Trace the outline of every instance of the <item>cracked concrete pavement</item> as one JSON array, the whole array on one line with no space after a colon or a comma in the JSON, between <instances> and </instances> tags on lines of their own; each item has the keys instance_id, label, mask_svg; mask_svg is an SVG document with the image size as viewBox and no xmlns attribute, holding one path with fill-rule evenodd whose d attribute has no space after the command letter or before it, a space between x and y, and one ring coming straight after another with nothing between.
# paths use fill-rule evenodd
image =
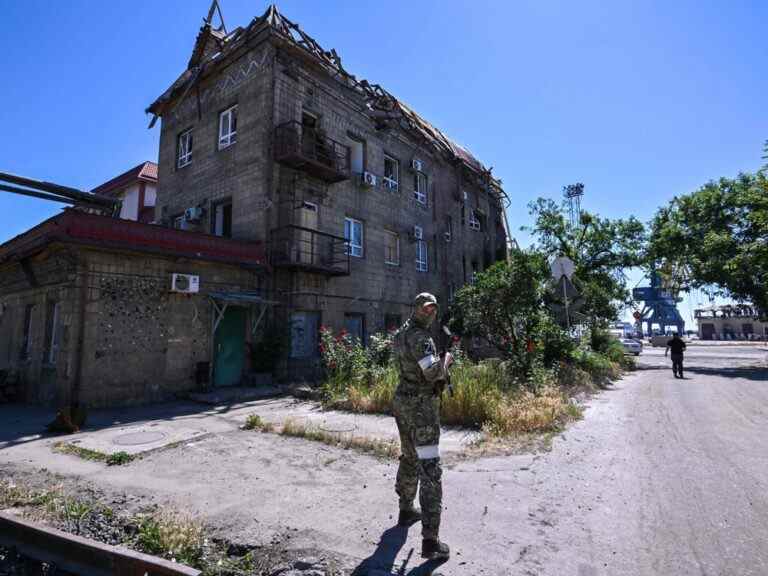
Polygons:
<instances>
[{"instance_id":1,"label":"cracked concrete pavement","mask_svg":"<svg viewBox=\"0 0 768 576\"><path fill-rule=\"evenodd\" d=\"M551 452L450 461L445 465L443 536L453 549L452 559L438 569L442 575L513 575L756 575L768 573L768 447L761 439L768 420L768 369L765 351L756 346L700 346L689 347L686 380L675 380L662 350L647 348L640 360L640 369L591 399L584 418L555 438ZM408 531L395 529L396 499L393 490L396 463L298 439L238 430L237 425L253 407L216 408L177 405L144 409L142 418L183 419L185 427L204 428L208 435L178 448L153 452L125 467L112 467L50 452L51 439L33 435L51 416L35 409L0 407L0 471L46 469L115 493L128 492L147 502L164 504L199 513L227 536L239 542L268 543L277 533L289 535L292 547L328 550L346 556L358 574L420 574L431 566L420 568L418 524ZM132 420L132 411L122 411L120 426ZM116 416L103 414L103 426Z\"/></svg>"}]
</instances>

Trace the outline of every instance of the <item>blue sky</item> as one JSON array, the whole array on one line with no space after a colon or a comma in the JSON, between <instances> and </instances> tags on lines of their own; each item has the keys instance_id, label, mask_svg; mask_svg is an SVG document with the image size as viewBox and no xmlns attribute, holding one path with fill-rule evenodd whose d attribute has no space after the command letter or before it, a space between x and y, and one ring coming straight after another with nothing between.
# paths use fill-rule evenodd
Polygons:
<instances>
[{"instance_id":1,"label":"blue sky","mask_svg":"<svg viewBox=\"0 0 768 576\"><path fill-rule=\"evenodd\" d=\"M611 2L590 1L432 0L379 2L286 0L277 6L328 48L335 47L349 71L385 86L492 167L513 200L508 216L521 245L530 241L518 228L529 222L526 203L539 196L559 197L562 185L578 181L585 183L584 208L612 217L635 216L645 221L674 195L691 191L710 179L757 169L768 128L766 113L768 38L764 31L768 10L766 2L663 1ZM156 160L159 129L147 130L146 106L170 84L184 68L209 1L83 0L4 0L4 31L0 38L4 80L0 96L0 170L89 189L146 159ZM0 194L0 242L59 211L55 204ZM265 10L268 3L255 0L220 0L228 27L245 24Z\"/></svg>"}]
</instances>

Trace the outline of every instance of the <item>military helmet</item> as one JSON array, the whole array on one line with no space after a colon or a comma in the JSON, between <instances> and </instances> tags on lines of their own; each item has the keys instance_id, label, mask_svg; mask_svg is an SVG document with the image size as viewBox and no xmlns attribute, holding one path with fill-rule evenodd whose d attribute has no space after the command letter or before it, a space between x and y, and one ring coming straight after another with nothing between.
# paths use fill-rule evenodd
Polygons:
<instances>
[{"instance_id":1,"label":"military helmet","mask_svg":"<svg viewBox=\"0 0 768 576\"><path fill-rule=\"evenodd\" d=\"M436 297L432 293L424 292L417 295L414 300L414 306L417 308L421 307L425 305L433 305L438 306L438 302Z\"/></svg>"}]
</instances>

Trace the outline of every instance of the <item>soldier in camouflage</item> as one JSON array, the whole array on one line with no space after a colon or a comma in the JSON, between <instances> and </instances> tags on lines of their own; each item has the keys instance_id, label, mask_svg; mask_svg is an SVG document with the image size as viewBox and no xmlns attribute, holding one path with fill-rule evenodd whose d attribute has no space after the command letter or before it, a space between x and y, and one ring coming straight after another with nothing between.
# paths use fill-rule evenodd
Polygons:
<instances>
[{"instance_id":1,"label":"soldier in camouflage","mask_svg":"<svg viewBox=\"0 0 768 576\"><path fill-rule=\"evenodd\" d=\"M433 559L449 558L449 547L438 539L442 506L441 468L439 450L440 424L440 397L448 370L453 360L449 352L440 359L429 329L437 315L437 300L433 294L422 293L415 298L413 314L395 334L393 347L400 374L399 384L393 402L393 409L401 441L401 455L395 488L400 500L399 526L409 526L418 521L422 520L422 557ZM418 487L421 512L413 506Z\"/></svg>"}]
</instances>

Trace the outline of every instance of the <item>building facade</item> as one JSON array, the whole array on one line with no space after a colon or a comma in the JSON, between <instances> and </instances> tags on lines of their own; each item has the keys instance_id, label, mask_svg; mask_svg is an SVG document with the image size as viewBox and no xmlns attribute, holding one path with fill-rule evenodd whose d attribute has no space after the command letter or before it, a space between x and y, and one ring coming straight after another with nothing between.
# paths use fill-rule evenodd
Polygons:
<instances>
[{"instance_id":1,"label":"building facade","mask_svg":"<svg viewBox=\"0 0 768 576\"><path fill-rule=\"evenodd\" d=\"M259 295L264 285L265 257L263 246L103 216L69 209L0 246L0 401L20 401L61 407L74 403L90 407L136 404L165 400L215 385L237 385L248 368L247 349L267 304Z\"/></svg>"},{"instance_id":2,"label":"building facade","mask_svg":"<svg viewBox=\"0 0 768 576\"><path fill-rule=\"evenodd\" d=\"M90 193L116 198L121 201L120 218L148 223L154 222L155 216L154 212L157 188L157 163L147 161L94 188Z\"/></svg>"},{"instance_id":3,"label":"building facade","mask_svg":"<svg viewBox=\"0 0 768 576\"><path fill-rule=\"evenodd\" d=\"M347 73L335 51L326 50L273 6L246 27L227 32L206 22L198 35L187 69L147 110L162 120L156 217L164 225L266 244L271 272L268 284L269 295L283 305L276 311L291 328L289 357L295 370L317 367L317 335L320 324L347 330L364 341L369 334L400 324L409 314L414 295L425 290L435 293L442 304L450 301L455 291L491 264L506 257L509 236L504 211L507 200L500 183L477 159L384 89Z\"/></svg>"},{"instance_id":4,"label":"building facade","mask_svg":"<svg viewBox=\"0 0 768 576\"><path fill-rule=\"evenodd\" d=\"M699 337L704 340L768 340L768 320L762 319L755 308L749 305L723 305L694 310L694 317L697 323Z\"/></svg>"}]
</instances>

